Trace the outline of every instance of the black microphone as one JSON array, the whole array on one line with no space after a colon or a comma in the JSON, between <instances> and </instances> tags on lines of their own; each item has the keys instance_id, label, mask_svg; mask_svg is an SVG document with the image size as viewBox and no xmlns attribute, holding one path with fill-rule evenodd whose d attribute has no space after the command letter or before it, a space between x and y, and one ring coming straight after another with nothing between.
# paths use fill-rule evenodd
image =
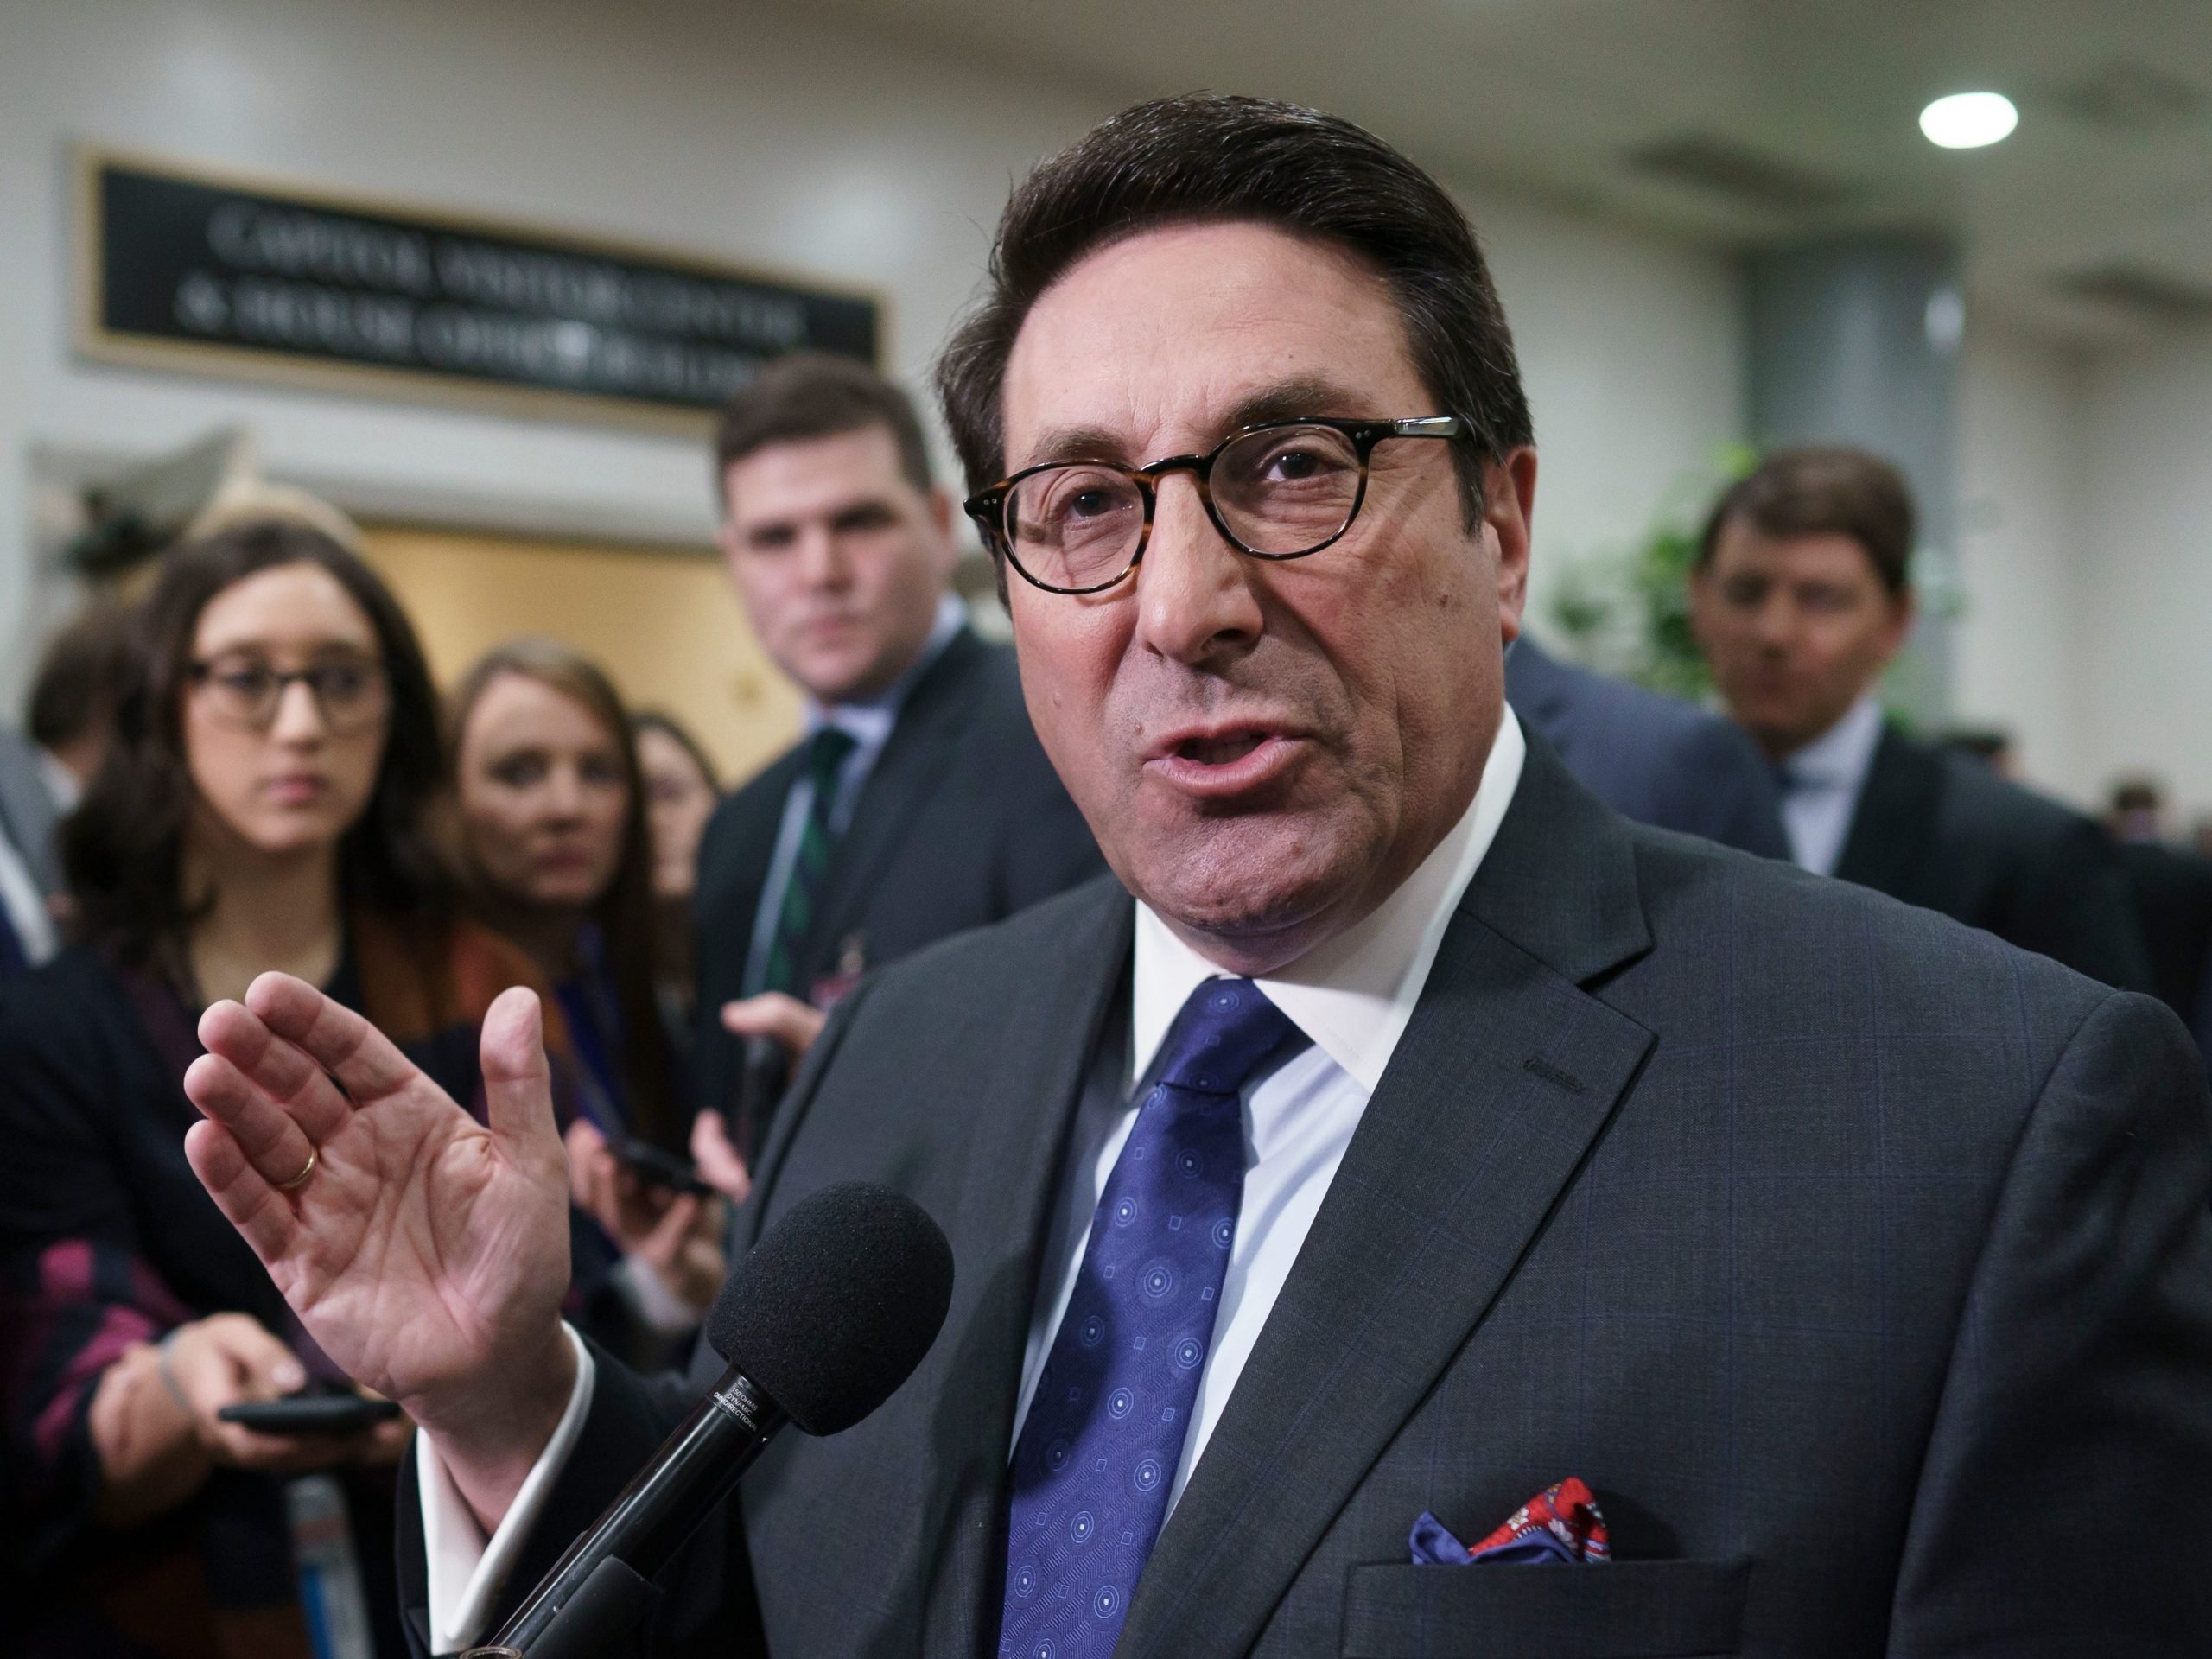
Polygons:
<instances>
[{"instance_id":1,"label":"black microphone","mask_svg":"<svg viewBox=\"0 0 2212 1659\"><path fill-rule=\"evenodd\" d=\"M845 1182L804 1198L760 1239L725 1285L706 1324L706 1338L729 1369L594 1525L571 1547L483 1654L557 1659L609 1653L659 1594L651 1581L787 1421L809 1435L835 1434L866 1418L907 1378L932 1344L948 1310L955 1267L947 1241L931 1217L904 1196L881 1185Z\"/></svg>"}]
</instances>

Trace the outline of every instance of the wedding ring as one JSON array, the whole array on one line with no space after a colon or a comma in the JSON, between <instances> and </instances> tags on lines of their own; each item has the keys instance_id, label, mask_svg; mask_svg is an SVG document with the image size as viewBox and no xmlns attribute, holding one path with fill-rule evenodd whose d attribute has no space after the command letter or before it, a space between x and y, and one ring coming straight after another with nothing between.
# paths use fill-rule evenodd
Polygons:
<instances>
[{"instance_id":1,"label":"wedding ring","mask_svg":"<svg viewBox=\"0 0 2212 1659\"><path fill-rule=\"evenodd\" d=\"M276 1191L288 1192L298 1190L308 1181L316 1168L319 1158L319 1148L311 1145L308 1159L304 1166L296 1176L287 1180L275 1184Z\"/></svg>"}]
</instances>

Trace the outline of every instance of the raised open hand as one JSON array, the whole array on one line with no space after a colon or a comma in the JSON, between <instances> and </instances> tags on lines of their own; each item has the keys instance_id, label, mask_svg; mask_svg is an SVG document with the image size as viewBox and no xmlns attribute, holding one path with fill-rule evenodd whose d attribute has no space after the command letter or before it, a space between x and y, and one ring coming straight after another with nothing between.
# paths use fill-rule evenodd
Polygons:
<instances>
[{"instance_id":1,"label":"raised open hand","mask_svg":"<svg viewBox=\"0 0 2212 1659\"><path fill-rule=\"evenodd\" d=\"M511 988L487 1012L480 1043L490 1125L478 1124L365 1020L296 977L264 973L241 1003L217 1002L201 1016L200 1033L209 1051L187 1071L185 1090L205 1117L186 1137L187 1157L219 1207L252 1246L311 1335L353 1380L397 1401L426 1429L466 1443L473 1459L529 1462L550 1433L573 1382L573 1357L557 1321L569 1274L567 1171L554 1114L536 996Z\"/></svg>"}]
</instances>

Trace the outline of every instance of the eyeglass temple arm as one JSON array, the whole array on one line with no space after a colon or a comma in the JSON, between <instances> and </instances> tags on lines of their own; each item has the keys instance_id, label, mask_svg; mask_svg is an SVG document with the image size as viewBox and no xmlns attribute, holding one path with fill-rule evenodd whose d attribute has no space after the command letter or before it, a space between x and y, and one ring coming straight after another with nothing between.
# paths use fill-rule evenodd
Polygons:
<instances>
[{"instance_id":1,"label":"eyeglass temple arm","mask_svg":"<svg viewBox=\"0 0 2212 1659\"><path fill-rule=\"evenodd\" d=\"M1450 437L1463 435L1469 424L1459 415L1445 415L1436 416L1401 418L1389 422L1393 435Z\"/></svg>"}]
</instances>

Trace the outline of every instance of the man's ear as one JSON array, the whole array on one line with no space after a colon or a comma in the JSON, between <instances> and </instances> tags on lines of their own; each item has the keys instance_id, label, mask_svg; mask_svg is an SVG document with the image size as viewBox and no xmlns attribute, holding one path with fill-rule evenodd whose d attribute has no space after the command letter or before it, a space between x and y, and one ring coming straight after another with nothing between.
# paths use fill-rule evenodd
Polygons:
<instances>
[{"instance_id":1,"label":"man's ear","mask_svg":"<svg viewBox=\"0 0 2212 1659\"><path fill-rule=\"evenodd\" d=\"M1917 614L1916 590L1908 584L1888 600L1891 618L1885 632L1885 659L1894 658L1910 637Z\"/></svg>"},{"instance_id":2,"label":"man's ear","mask_svg":"<svg viewBox=\"0 0 2212 1659\"><path fill-rule=\"evenodd\" d=\"M1502 461L1485 463L1484 470L1484 519L1495 547L1502 639L1510 643L1522 632L1531 558L1531 530L1539 460L1534 447L1523 445L1510 451Z\"/></svg>"},{"instance_id":3,"label":"man's ear","mask_svg":"<svg viewBox=\"0 0 2212 1659\"><path fill-rule=\"evenodd\" d=\"M950 494L941 486L934 486L927 492L925 499L929 520L934 531L940 551L937 563L939 577L948 582L959 561L961 550L954 528L957 515Z\"/></svg>"},{"instance_id":4,"label":"man's ear","mask_svg":"<svg viewBox=\"0 0 2212 1659\"><path fill-rule=\"evenodd\" d=\"M1687 619L1694 639L1704 654L1710 657L1710 618L1714 599L1711 562L1705 560L1693 564L1687 579Z\"/></svg>"}]
</instances>

